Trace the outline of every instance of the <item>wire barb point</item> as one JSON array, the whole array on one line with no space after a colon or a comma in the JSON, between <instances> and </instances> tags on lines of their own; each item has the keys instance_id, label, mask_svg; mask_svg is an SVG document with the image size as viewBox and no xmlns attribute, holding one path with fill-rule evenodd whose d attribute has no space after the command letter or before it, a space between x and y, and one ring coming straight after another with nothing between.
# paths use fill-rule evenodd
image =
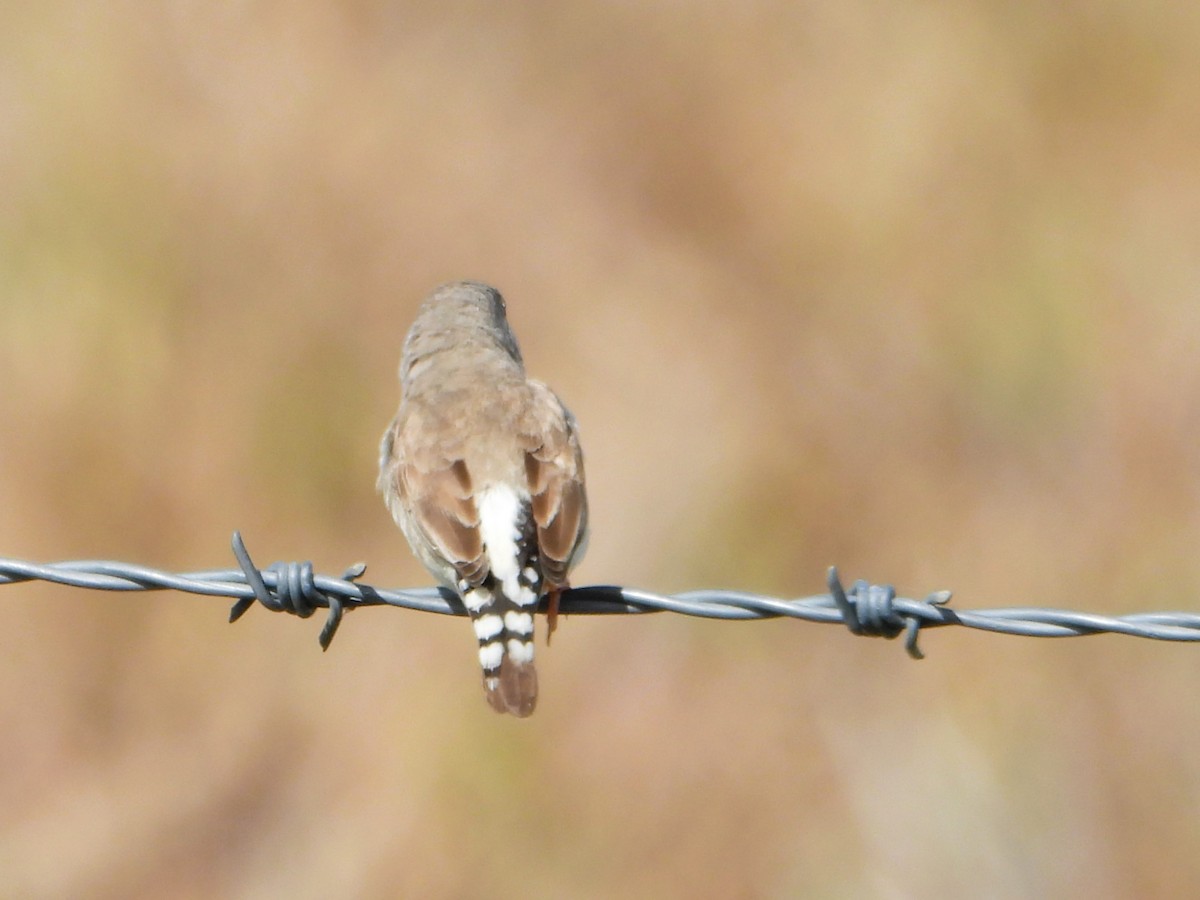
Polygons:
<instances>
[{"instance_id":1,"label":"wire barb point","mask_svg":"<svg viewBox=\"0 0 1200 900\"><path fill-rule=\"evenodd\" d=\"M236 621L257 601L269 610L287 612L307 619L319 608L328 608L329 613L318 639L323 652L329 648L346 610L342 600L335 595L329 595L317 588L312 562L276 562L261 571L253 564L240 532L234 530L231 549L255 596L248 598L241 598L233 606L230 613L230 622ZM365 573L366 563L357 563L347 569L342 580L351 582ZM273 590L269 589L263 575L264 571L272 576Z\"/></svg>"},{"instance_id":2,"label":"wire barb point","mask_svg":"<svg viewBox=\"0 0 1200 900\"><path fill-rule=\"evenodd\" d=\"M864 636L880 636L890 640L903 633L905 637L905 649L910 657L917 660L925 658L918 645L918 635L923 617L916 615L904 615L895 608L896 594L892 585L873 585L860 578L848 592L843 588L837 568L831 565L827 574L827 583L834 602L842 616L843 621L852 634ZM931 593L917 606L929 607L933 618L937 617L936 608L949 602L952 592L945 590Z\"/></svg>"}]
</instances>

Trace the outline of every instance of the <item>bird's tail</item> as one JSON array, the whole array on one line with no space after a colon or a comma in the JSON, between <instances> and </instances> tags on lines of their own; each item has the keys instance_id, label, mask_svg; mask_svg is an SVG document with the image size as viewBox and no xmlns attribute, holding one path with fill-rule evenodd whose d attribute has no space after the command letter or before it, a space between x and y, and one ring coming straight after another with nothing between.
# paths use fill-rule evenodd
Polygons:
<instances>
[{"instance_id":1,"label":"bird's tail","mask_svg":"<svg viewBox=\"0 0 1200 900\"><path fill-rule=\"evenodd\" d=\"M531 715L536 705L538 685L534 659L534 615L540 594L541 578L536 566L528 565L503 581L490 573L481 585L463 593L463 600L471 616L479 647L479 658L483 673L483 684L488 702L498 712L524 717Z\"/></svg>"}]
</instances>

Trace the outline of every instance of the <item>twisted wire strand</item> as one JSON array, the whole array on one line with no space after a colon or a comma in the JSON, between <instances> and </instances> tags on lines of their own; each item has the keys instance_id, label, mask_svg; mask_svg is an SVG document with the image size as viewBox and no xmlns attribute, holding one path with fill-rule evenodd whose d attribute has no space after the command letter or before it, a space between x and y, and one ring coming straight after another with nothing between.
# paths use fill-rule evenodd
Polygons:
<instances>
[{"instance_id":1,"label":"twisted wire strand","mask_svg":"<svg viewBox=\"0 0 1200 900\"><path fill-rule=\"evenodd\" d=\"M784 617L813 622L841 624L854 634L890 638L904 635L907 652L916 659L924 656L916 644L919 629L953 625L1004 634L1038 637L1073 637L1109 633L1166 641L1200 641L1200 613L1153 612L1114 616L1038 607L954 610L947 607L950 591L936 591L921 599L897 597L893 588L857 580L847 591L834 567L827 575L829 593L794 599L784 599L737 591L699 590L670 595L616 586L600 585L568 589L559 599L562 614L604 615L667 612L722 620L752 620ZM256 603L268 609L307 618L320 608L328 611L318 642L327 650L346 612L359 607L386 605L445 615L467 615L458 597L444 588L382 589L359 582L366 564L352 565L338 578L316 574L310 562L279 562L261 569L254 565L239 532L234 532L232 546L239 568L174 574L142 566L108 560L81 560L42 564L0 557L0 585L37 580L93 590L138 591L170 590L236 599L228 618L235 622Z\"/></svg>"}]
</instances>

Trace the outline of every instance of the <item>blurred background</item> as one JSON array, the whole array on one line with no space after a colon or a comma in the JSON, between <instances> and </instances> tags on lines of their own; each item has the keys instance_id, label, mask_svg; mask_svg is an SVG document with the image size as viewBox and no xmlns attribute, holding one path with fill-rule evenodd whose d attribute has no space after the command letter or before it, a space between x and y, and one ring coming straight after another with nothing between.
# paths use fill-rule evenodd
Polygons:
<instances>
[{"instance_id":1,"label":"blurred background","mask_svg":"<svg viewBox=\"0 0 1200 900\"><path fill-rule=\"evenodd\" d=\"M1041 605L1108 613L1200 608L1200 7L1167 3L663 2L46 3L0 7L0 555L37 560L112 558L180 571L232 566L229 533L240 527L257 560L309 559L330 575L361 559L379 586L428 584L374 491L377 440L397 405L396 361L418 302L438 282L477 277L503 289L531 372L554 385L580 419L587 456L594 536L575 583L616 583L662 591L721 586L791 597L821 592L827 564L916 596L950 587L960 608ZM319 624L254 610L230 628L226 601L176 594L115 595L30 584L4 588L0 675L0 897L1186 896L1200 891L1200 647L1110 637L1048 642L948 629L924 634L925 662L910 662L900 645L799 622L716 623L671 616L568 619L540 658L542 702L529 722L494 716L481 696L472 632L463 620L378 608L350 615L328 654L317 648Z\"/></svg>"}]
</instances>

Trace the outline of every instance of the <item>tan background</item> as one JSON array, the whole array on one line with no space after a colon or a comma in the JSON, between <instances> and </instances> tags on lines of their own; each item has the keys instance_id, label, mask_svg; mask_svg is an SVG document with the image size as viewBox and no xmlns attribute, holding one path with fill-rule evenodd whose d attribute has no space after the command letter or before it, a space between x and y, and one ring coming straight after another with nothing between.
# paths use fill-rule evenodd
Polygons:
<instances>
[{"instance_id":1,"label":"tan background","mask_svg":"<svg viewBox=\"0 0 1200 900\"><path fill-rule=\"evenodd\" d=\"M258 559L309 558L325 573L365 559L370 581L388 586L427 584L373 491L376 440L396 404L395 361L417 302L437 282L475 276L503 288L531 370L557 387L583 423L595 534L577 579L667 590L723 586L792 596L818 592L826 564L918 594L948 586L958 606L1053 605L1099 612L1200 608L1200 6L1182 3L364 3L5 3L0 26L0 553L28 559L114 558L179 570L230 566L229 532L241 527ZM568 620L541 661L543 701L531 722L497 718L484 705L465 622L392 609L354 613L327 655L315 643L319 624L254 611L230 628L224 601L173 594L124 596L31 585L4 588L0 659L0 895L6 897L791 896L1182 896L1200 891L1200 647L1112 637L1052 642L949 630L924 635L927 661L910 663L899 645L800 623L717 624L676 617Z\"/></svg>"}]
</instances>

